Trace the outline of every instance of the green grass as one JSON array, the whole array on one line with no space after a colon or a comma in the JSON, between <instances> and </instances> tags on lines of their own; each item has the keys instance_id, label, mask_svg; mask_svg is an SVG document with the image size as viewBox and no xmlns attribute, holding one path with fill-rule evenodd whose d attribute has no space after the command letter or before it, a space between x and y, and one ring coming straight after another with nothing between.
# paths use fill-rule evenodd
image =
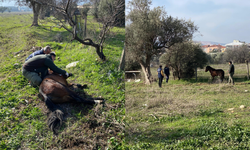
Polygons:
<instances>
[{"instance_id":1,"label":"green grass","mask_svg":"<svg viewBox=\"0 0 250 150\"><path fill-rule=\"evenodd\" d=\"M143 82L126 82L126 144L125 149L193 149L250 149L250 133L249 112L250 108L249 95L249 82L243 77L247 74L245 64L235 64L236 72L235 76L238 77L234 86L226 84L226 81L222 83L211 82L210 74L202 69L198 70L198 81L191 79L173 80L172 75L168 84L164 82L162 88L158 88L158 83L154 82L150 85L144 85ZM228 64L222 65L211 65L212 67L227 70ZM152 68L153 76L157 77L156 68ZM239 108L243 104L245 108Z\"/></svg>"},{"instance_id":2,"label":"green grass","mask_svg":"<svg viewBox=\"0 0 250 150\"><path fill-rule=\"evenodd\" d=\"M101 149L106 149L119 148L124 144L123 136L123 132L121 127L123 123L125 112L124 104L125 102L123 76L123 72L117 70L120 58L123 48L123 43L125 36L125 28L113 28L111 33L114 33L114 38L108 39L104 46L104 53L108 60L104 62L99 59L93 47L85 46L76 41L69 42L72 36L63 29L55 27L51 28L48 26L56 26L45 20L40 22L40 27L30 27L32 20L32 14L16 14L12 13L0 15L0 60L1 71L0 77L0 149L63 149L67 148L86 149L90 149L94 148ZM106 100L107 106L103 108L86 106L83 104L79 105L69 104L62 105L66 114L66 118L62 126L59 131L59 135L56 136L47 128L46 121L48 110L43 101L38 98L38 89L30 87L27 80L22 75L21 71L24 60L33 52L29 51L33 46L45 47L43 46L50 45L60 59L55 59L55 64L59 67L75 75L67 80L71 83L87 84L88 88L83 90L88 96L95 97L101 96ZM74 61L79 61L76 67L72 68L66 69L66 65ZM91 23L97 24L93 19L87 24L91 27ZM57 41L59 36L61 37L61 41ZM14 53L21 51L21 53L14 55ZM107 75L110 70L112 75Z\"/></svg>"}]
</instances>

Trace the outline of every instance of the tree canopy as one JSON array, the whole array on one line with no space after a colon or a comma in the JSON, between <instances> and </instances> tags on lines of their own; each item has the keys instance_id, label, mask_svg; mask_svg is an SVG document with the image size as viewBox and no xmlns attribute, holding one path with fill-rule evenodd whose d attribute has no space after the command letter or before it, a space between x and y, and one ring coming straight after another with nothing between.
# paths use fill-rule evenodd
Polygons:
<instances>
[{"instance_id":1,"label":"tree canopy","mask_svg":"<svg viewBox=\"0 0 250 150\"><path fill-rule=\"evenodd\" d=\"M9 8L7 7L0 6L0 12L2 13Z\"/></svg>"},{"instance_id":2,"label":"tree canopy","mask_svg":"<svg viewBox=\"0 0 250 150\"><path fill-rule=\"evenodd\" d=\"M175 76L179 78L177 79L184 78L190 78L194 76L195 68L200 67L198 68L203 68L207 63L208 62L207 55L202 49L200 45L194 44L190 41L189 42L185 42L176 44L173 46L165 53L160 57L160 63L163 64L168 64L172 69L174 77Z\"/></svg>"},{"instance_id":3,"label":"tree canopy","mask_svg":"<svg viewBox=\"0 0 250 150\"><path fill-rule=\"evenodd\" d=\"M197 25L196 27L192 21L186 21L182 19L174 18L166 13L162 7L157 7L150 10L151 1L147 0L131 0L128 6L131 10L127 16L127 20L129 23L126 27L126 40L125 42L126 46L126 50L132 53L133 55L131 59L135 59L140 65L145 75L145 80L146 84L150 84L152 75L150 69L150 63L152 56L162 54L165 50L165 48L169 48L175 44L190 40L192 37L194 32L198 31Z\"/></svg>"}]
</instances>

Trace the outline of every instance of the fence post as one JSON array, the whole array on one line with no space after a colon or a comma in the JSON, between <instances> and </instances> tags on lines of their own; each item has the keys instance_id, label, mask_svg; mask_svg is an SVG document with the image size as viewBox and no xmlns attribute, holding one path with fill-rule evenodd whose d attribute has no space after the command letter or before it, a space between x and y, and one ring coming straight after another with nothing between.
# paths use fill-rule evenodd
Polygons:
<instances>
[{"instance_id":1,"label":"fence post","mask_svg":"<svg viewBox=\"0 0 250 150\"><path fill-rule=\"evenodd\" d=\"M197 81L197 62L195 65L195 71L196 83Z\"/></svg>"},{"instance_id":2,"label":"fence post","mask_svg":"<svg viewBox=\"0 0 250 150\"><path fill-rule=\"evenodd\" d=\"M246 62L247 72L247 78L249 81L249 71L248 60L244 61Z\"/></svg>"}]
</instances>

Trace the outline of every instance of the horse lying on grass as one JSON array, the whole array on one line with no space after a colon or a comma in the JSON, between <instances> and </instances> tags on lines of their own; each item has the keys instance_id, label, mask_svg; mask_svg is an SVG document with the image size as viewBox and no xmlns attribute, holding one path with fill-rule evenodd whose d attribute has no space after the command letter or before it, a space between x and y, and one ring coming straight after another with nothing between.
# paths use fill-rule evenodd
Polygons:
<instances>
[{"instance_id":1,"label":"horse lying on grass","mask_svg":"<svg viewBox=\"0 0 250 150\"><path fill-rule=\"evenodd\" d=\"M213 81L215 76L220 76L221 82L222 84L224 77L224 71L221 69L215 69L209 66L206 66L205 72L209 71L212 77L212 81Z\"/></svg>"},{"instance_id":2,"label":"horse lying on grass","mask_svg":"<svg viewBox=\"0 0 250 150\"><path fill-rule=\"evenodd\" d=\"M105 99L101 98L82 98L69 88L70 86L66 80L66 78L60 75L56 74L50 74L44 78L39 88L39 93L41 94L42 98L47 106L51 112L48 117L47 123L50 129L56 134L55 128L61 126L64 114L61 107L55 104L68 103L66 102L80 103L93 104L91 105L98 104L103 104Z\"/></svg>"}]
</instances>

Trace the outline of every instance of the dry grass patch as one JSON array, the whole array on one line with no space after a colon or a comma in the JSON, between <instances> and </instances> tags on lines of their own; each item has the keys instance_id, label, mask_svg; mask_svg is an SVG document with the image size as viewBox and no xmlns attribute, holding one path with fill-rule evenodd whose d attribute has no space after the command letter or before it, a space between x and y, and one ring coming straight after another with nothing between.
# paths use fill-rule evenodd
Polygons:
<instances>
[{"instance_id":1,"label":"dry grass patch","mask_svg":"<svg viewBox=\"0 0 250 150\"><path fill-rule=\"evenodd\" d=\"M130 88L129 91L126 91L126 107L127 113L132 113L136 111L141 113L145 115L141 116L148 116L148 114L152 114L164 113L165 115L182 114L186 115L190 113L190 112L194 112L199 110L201 106L205 107L209 105L210 101L208 100L201 100L199 99L199 95L203 93L205 90L193 90L195 89L188 87L190 86L180 86L176 87L176 85L172 85L165 88L161 88L161 89L153 85L153 87L147 86L141 87L140 89L135 86L131 86L131 90ZM184 97L183 93L190 94L185 96ZM130 92L134 92L131 95Z\"/></svg>"}]
</instances>

